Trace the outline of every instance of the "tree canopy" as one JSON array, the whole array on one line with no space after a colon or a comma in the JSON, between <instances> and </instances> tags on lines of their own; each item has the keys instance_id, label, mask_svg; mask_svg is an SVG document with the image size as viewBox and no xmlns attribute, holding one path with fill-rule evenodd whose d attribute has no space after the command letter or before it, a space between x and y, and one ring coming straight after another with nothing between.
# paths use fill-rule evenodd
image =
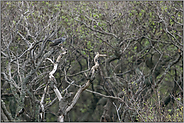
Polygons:
<instances>
[{"instance_id":1,"label":"tree canopy","mask_svg":"<svg viewBox=\"0 0 184 123\"><path fill-rule=\"evenodd\" d=\"M17 1L1 2L1 121L29 121L37 122L41 121L50 122L58 121L60 122L67 121L118 122L133 122L137 121L142 122L162 122L166 121L179 122L183 122L183 1L117 1L91 2L51 1L41 1L37 2ZM57 46L51 46L51 41L62 37L66 37L66 41Z\"/></svg>"}]
</instances>

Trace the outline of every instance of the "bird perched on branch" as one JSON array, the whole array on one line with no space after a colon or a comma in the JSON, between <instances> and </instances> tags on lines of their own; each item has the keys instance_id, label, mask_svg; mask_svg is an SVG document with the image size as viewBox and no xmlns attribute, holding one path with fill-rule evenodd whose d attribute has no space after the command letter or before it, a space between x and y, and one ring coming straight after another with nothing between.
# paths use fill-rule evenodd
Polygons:
<instances>
[{"instance_id":1,"label":"bird perched on branch","mask_svg":"<svg viewBox=\"0 0 184 123\"><path fill-rule=\"evenodd\" d=\"M49 45L52 46L62 45L62 44L66 39L66 37L63 37L56 39L52 41L50 40L47 41L53 42Z\"/></svg>"}]
</instances>

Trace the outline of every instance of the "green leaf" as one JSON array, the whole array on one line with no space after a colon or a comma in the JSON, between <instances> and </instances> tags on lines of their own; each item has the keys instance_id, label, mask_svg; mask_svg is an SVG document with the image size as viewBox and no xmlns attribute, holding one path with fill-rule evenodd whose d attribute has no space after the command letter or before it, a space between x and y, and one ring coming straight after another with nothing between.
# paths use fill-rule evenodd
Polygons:
<instances>
[{"instance_id":1,"label":"green leaf","mask_svg":"<svg viewBox=\"0 0 184 123\"><path fill-rule=\"evenodd\" d=\"M82 109L81 107L80 111L83 113L86 112L86 109Z\"/></svg>"},{"instance_id":2,"label":"green leaf","mask_svg":"<svg viewBox=\"0 0 184 123\"><path fill-rule=\"evenodd\" d=\"M61 10L59 8L55 8L55 10Z\"/></svg>"},{"instance_id":3,"label":"green leaf","mask_svg":"<svg viewBox=\"0 0 184 123\"><path fill-rule=\"evenodd\" d=\"M102 26L103 25L99 22L98 21L98 26Z\"/></svg>"},{"instance_id":4,"label":"green leaf","mask_svg":"<svg viewBox=\"0 0 184 123\"><path fill-rule=\"evenodd\" d=\"M145 13L144 12L146 11L142 9L141 12Z\"/></svg>"},{"instance_id":5,"label":"green leaf","mask_svg":"<svg viewBox=\"0 0 184 123\"><path fill-rule=\"evenodd\" d=\"M169 109L167 110L170 112L173 110Z\"/></svg>"},{"instance_id":6,"label":"green leaf","mask_svg":"<svg viewBox=\"0 0 184 123\"><path fill-rule=\"evenodd\" d=\"M65 21L68 22L68 18L66 18Z\"/></svg>"},{"instance_id":7,"label":"green leaf","mask_svg":"<svg viewBox=\"0 0 184 123\"><path fill-rule=\"evenodd\" d=\"M81 51L82 53L82 54L86 55L86 52L85 51Z\"/></svg>"},{"instance_id":8,"label":"green leaf","mask_svg":"<svg viewBox=\"0 0 184 123\"><path fill-rule=\"evenodd\" d=\"M137 11L133 10L130 12L134 13Z\"/></svg>"},{"instance_id":9,"label":"green leaf","mask_svg":"<svg viewBox=\"0 0 184 123\"><path fill-rule=\"evenodd\" d=\"M59 7L62 5L60 4L55 5Z\"/></svg>"},{"instance_id":10,"label":"green leaf","mask_svg":"<svg viewBox=\"0 0 184 123\"><path fill-rule=\"evenodd\" d=\"M180 99L182 98L177 98L178 101L182 100Z\"/></svg>"},{"instance_id":11,"label":"green leaf","mask_svg":"<svg viewBox=\"0 0 184 123\"><path fill-rule=\"evenodd\" d=\"M13 24L16 24L16 21L13 20Z\"/></svg>"},{"instance_id":12,"label":"green leaf","mask_svg":"<svg viewBox=\"0 0 184 123\"><path fill-rule=\"evenodd\" d=\"M59 76L59 73L56 73L56 78L60 77Z\"/></svg>"},{"instance_id":13,"label":"green leaf","mask_svg":"<svg viewBox=\"0 0 184 123\"><path fill-rule=\"evenodd\" d=\"M137 48L137 46L135 46L134 49L135 51Z\"/></svg>"},{"instance_id":14,"label":"green leaf","mask_svg":"<svg viewBox=\"0 0 184 123\"><path fill-rule=\"evenodd\" d=\"M91 41L88 41L87 46L88 49L92 48L91 47Z\"/></svg>"},{"instance_id":15,"label":"green leaf","mask_svg":"<svg viewBox=\"0 0 184 123\"><path fill-rule=\"evenodd\" d=\"M148 39L145 43L145 45L148 45L149 43Z\"/></svg>"}]
</instances>

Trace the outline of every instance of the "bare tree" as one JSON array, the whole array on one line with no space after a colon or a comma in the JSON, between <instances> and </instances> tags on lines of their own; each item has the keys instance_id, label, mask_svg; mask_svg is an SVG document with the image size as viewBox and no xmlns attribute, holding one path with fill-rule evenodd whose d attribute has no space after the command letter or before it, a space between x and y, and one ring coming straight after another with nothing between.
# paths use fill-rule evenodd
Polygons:
<instances>
[{"instance_id":1,"label":"bare tree","mask_svg":"<svg viewBox=\"0 0 184 123\"><path fill-rule=\"evenodd\" d=\"M182 121L183 91L183 14L183 1L134 2L116 1L100 2L64 2L66 1L34 2L19 1L17 2L1 2L1 68L1 105L2 121L57 121L61 122L68 121L98 121L105 122L109 121L113 122L156 121ZM59 40L65 36L67 40Z\"/></svg>"}]
</instances>

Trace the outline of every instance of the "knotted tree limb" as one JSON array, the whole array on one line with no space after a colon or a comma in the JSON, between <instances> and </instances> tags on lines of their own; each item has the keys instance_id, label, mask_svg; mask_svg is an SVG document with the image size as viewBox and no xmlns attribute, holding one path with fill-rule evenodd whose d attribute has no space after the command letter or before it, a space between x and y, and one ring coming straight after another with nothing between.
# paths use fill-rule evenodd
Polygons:
<instances>
[{"instance_id":1,"label":"knotted tree limb","mask_svg":"<svg viewBox=\"0 0 184 123\"><path fill-rule=\"evenodd\" d=\"M56 72L59 62L63 55L66 54L66 50L62 47L61 48L63 52L57 57L57 59L55 63L50 59L49 58L45 58L50 61L54 64L54 68L53 69L49 74L49 80L45 88L44 87L44 92L41 99L40 104L40 115L41 121L43 121L45 112L45 108L43 104L45 97L46 94L49 89L48 88L49 83L50 85L50 86L54 91L55 92L57 97L60 102L62 98L62 96L57 87L56 86L57 83L55 78L53 74Z\"/></svg>"},{"instance_id":2,"label":"knotted tree limb","mask_svg":"<svg viewBox=\"0 0 184 123\"><path fill-rule=\"evenodd\" d=\"M82 92L88 88L91 84L91 83L94 79L94 74L96 70L97 70L99 66L98 59L99 57L103 57L107 55L104 55L98 53L98 51L95 57L94 56L94 61L95 65L91 68L89 75L90 77L86 83L80 87L76 94L75 95L71 103L66 109L66 110L61 112L63 113L59 116L58 121L60 122L64 122L64 117L67 113L68 112L72 109L77 102Z\"/></svg>"},{"instance_id":3,"label":"knotted tree limb","mask_svg":"<svg viewBox=\"0 0 184 123\"><path fill-rule=\"evenodd\" d=\"M62 96L58 89L55 85L56 84L57 84L55 77L53 75L56 71L60 60L63 55L67 53L65 49L62 47L60 48L63 50L63 54L62 52L58 57L56 61L56 63L54 63L54 68L53 69L49 74L49 81L51 85L51 88L53 88L55 93L56 93L56 95L59 101L62 99Z\"/></svg>"},{"instance_id":4,"label":"knotted tree limb","mask_svg":"<svg viewBox=\"0 0 184 123\"><path fill-rule=\"evenodd\" d=\"M44 103L45 96L47 92L48 88L48 83L44 89L44 92L41 99L40 104L40 111L39 109L40 117L41 121L43 121L45 114L45 110L43 102Z\"/></svg>"}]
</instances>

